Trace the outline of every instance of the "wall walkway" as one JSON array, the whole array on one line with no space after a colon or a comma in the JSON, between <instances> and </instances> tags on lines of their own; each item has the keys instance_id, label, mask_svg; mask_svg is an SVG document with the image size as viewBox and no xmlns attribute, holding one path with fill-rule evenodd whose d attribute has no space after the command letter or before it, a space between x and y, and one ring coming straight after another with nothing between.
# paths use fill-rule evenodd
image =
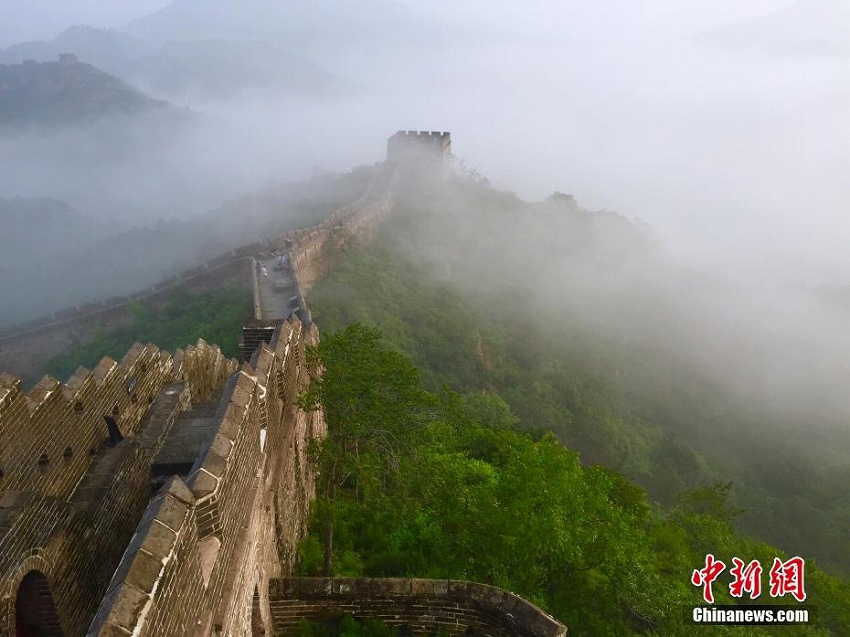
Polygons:
<instances>
[{"instance_id":1,"label":"wall walkway","mask_svg":"<svg viewBox=\"0 0 850 637\"><path fill-rule=\"evenodd\" d=\"M82 368L64 384L47 376L27 393L18 378L0 374L0 637L34 634L99 637L288 635L300 619L350 612L425 631L442 628L452 635L562 637L566 629L540 610L509 592L478 584L439 580L291 579L298 541L306 533L315 480L307 452L312 442L326 434L322 412L301 412L295 399L308 383L305 349L319 342L303 294L333 266L349 238L368 239L389 209L397 168L388 162L359 200L334 212L326 222L236 250L197 270L163 283L147 293L150 298L190 279L215 284L217 275L229 271L254 290L255 317L246 323L242 364L224 358L218 348L203 342L172 355L152 345L136 344L119 363L106 357L92 372ZM97 317L123 312L137 295L107 307L79 308L18 333L0 336L0 346L25 347L30 340L54 342ZM287 254L289 268L274 270L278 253ZM275 288L276 276L292 280ZM263 277L257 263L266 265L270 276Z\"/></svg>"}]
</instances>

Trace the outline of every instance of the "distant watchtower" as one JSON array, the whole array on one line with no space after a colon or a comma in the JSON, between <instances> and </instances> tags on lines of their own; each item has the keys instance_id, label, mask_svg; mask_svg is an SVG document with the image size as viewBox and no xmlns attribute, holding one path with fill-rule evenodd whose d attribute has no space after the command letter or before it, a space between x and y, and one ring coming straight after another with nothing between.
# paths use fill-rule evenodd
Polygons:
<instances>
[{"instance_id":1,"label":"distant watchtower","mask_svg":"<svg viewBox=\"0 0 850 637\"><path fill-rule=\"evenodd\" d=\"M387 162L413 167L420 170L431 171L442 174L446 168L451 154L451 137L449 132L407 131L400 130L390 137L387 144Z\"/></svg>"}]
</instances>

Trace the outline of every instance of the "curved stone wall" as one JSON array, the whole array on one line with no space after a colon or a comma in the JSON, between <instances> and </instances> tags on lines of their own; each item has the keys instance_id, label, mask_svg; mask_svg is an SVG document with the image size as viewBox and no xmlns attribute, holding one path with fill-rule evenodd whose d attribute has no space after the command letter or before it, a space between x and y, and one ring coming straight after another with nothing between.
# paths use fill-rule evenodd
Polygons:
<instances>
[{"instance_id":1,"label":"curved stone wall","mask_svg":"<svg viewBox=\"0 0 850 637\"><path fill-rule=\"evenodd\" d=\"M289 578L270 581L269 596L275 635L282 637L296 634L296 628L302 619L322 621L348 614L358 617L373 618L392 626L403 626L415 634L447 633L452 636L470 634L482 637L564 637L567 631L565 626L529 602L503 589L467 581L399 578Z\"/></svg>"}]
</instances>

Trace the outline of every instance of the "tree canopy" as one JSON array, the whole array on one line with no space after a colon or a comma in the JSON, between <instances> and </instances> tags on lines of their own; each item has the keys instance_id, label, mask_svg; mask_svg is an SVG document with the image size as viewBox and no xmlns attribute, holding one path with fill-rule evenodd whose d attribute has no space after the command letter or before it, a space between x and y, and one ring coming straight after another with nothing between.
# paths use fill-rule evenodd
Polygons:
<instances>
[{"instance_id":1,"label":"tree canopy","mask_svg":"<svg viewBox=\"0 0 850 637\"><path fill-rule=\"evenodd\" d=\"M768 564L782 551L737 536L729 523L735 512L728 504L727 483L684 494L677 505L664 512L651 502L641 489L616 472L599 466L583 466L577 453L564 447L553 435L524 432L517 428L517 419L499 396L459 395L445 388L436 394L423 389L419 372L407 358L383 345L379 330L356 323L326 337L310 354L312 383L298 401L304 408L325 408L329 435L313 451L320 473L319 499L310 536L302 543L300 566L302 574L328 573L353 576L408 576L468 579L507 588L538 604L583 635L689 635L694 627L686 621L686 609L702 603L702 590L691 583L691 573L702 566L709 551L730 565L733 556ZM824 613L818 626L795 626L798 635L846 634L850 627L850 591L809 563L809 595ZM763 627L700 627L701 634L774 635ZM724 581L713 586L718 603L736 603Z\"/></svg>"}]
</instances>

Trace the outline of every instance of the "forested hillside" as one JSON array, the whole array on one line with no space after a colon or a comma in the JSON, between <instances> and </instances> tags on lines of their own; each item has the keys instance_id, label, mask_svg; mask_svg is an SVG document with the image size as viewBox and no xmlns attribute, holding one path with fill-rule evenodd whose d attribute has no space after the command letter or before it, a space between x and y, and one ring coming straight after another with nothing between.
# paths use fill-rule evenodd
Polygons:
<instances>
[{"instance_id":1,"label":"forested hillside","mask_svg":"<svg viewBox=\"0 0 850 637\"><path fill-rule=\"evenodd\" d=\"M316 321L327 332L357 322L379 326L388 344L409 357L421 371L424 386L432 392L446 386L470 399L506 405L524 430L551 431L570 448L578 451L585 466L600 464L621 472L648 490L651 499L669 508L694 490L723 487L730 510L744 510L730 522L741 531L840 572L850 571L850 503L846 486L850 471L846 453L848 434L816 411L806 417L756 401L747 402L707 369L689 361L676 333L683 326L668 317L682 308L665 308L666 296L649 297L636 271L653 272L650 238L617 215L588 213L563 196L536 209L478 183L462 182L447 199L403 199L375 247L352 250L308 299ZM553 250L531 250L536 241L575 247L556 252L568 268L551 267L553 280L542 278L527 261L546 263ZM559 286L568 293L557 314L539 295ZM647 337L659 316L668 320L658 331L668 340ZM600 291L604 285L621 287L625 294L613 295ZM627 275L598 276L620 267ZM455 228L445 232L447 218ZM566 270L573 275L554 278Z\"/></svg>"},{"instance_id":2,"label":"forested hillside","mask_svg":"<svg viewBox=\"0 0 850 637\"><path fill-rule=\"evenodd\" d=\"M745 400L707 366L687 363L694 350L685 327L694 314L671 300L664 287L694 275L666 272L649 231L612 213L584 211L569 195L557 194L541 204L527 204L480 181L460 179L435 192L402 183L393 214L370 246L351 240L332 249L333 270L307 298L323 336L320 348L308 355L317 373L310 390L299 399L303 407L324 406L330 428L328 442L311 451L322 473L311 533L301 548L301 573L470 579L508 588L544 607L579 635L690 635L689 608L703 603L703 589L690 581L711 554L728 567L712 586L716 604L751 602L730 595L732 559L757 560L765 570L759 604L798 604L791 596L768 596L770 565L799 556L805 560L805 607L812 611L812 624L789 627L699 627L704 635L850 635L850 585L846 578L850 537L845 440L820 411L799 421L804 404L788 410ZM92 365L105 353L119 358L133 340L153 341L168 349L202 337L229 347L236 338L248 299L233 289L173 300L155 311L137 307L135 324L53 360L50 371L63 378L78 364ZM366 171L355 171L338 183L340 189L360 183ZM808 423L817 423L803 442L797 433ZM706 288L724 288L718 281L701 279Z\"/></svg>"},{"instance_id":3,"label":"forested hillside","mask_svg":"<svg viewBox=\"0 0 850 637\"><path fill-rule=\"evenodd\" d=\"M574 451L587 476L614 475L600 467L614 469L648 490L648 498L634 484L625 489L641 511L636 523L654 538L643 546L658 570L687 590L690 571L714 544L749 556L778 550L756 542L765 541L838 573L849 571L850 517L846 432L816 410L806 420L794 411L744 399L705 367L689 363L676 340L677 323L668 316L685 310L657 291L653 298L638 271L657 273L651 237L644 230L613 214L584 212L569 196L556 196L544 204L528 205L483 183L456 182L445 197L425 198L408 191L375 246L350 248L333 273L315 289L308 301L324 333L356 323L378 325L388 346L409 356L421 374L423 388L439 394L442 387L458 393L466 417L509 432L532 431L540 444L548 430ZM386 531L388 522L358 518L371 503L339 504L351 517L336 542L339 572L485 577L472 567L484 558L465 555L466 549L490 546L494 540L474 536L451 559L464 563L429 567L434 557L420 554L443 541L408 540L409 524L422 524L416 533L454 534L482 530L483 518L506 506L502 496L460 493L451 505L430 500L414 505L435 513L400 520L397 539L363 538L357 529L376 525ZM552 484L539 485L523 496L534 502L526 514L560 506L539 493L558 494L567 487L554 475ZM508 570L487 572L485 580L510 584L538 601L550 599L538 589L523 588L508 577ZM560 287L568 293L559 314L546 314L552 308L539 295ZM475 465L473 484L501 483L493 466ZM449 444L454 459L492 461L455 442ZM447 517L448 530L438 521L460 507L495 506L487 514L477 510ZM670 342L647 336L658 315L667 319L661 330ZM569 267L551 267L552 279L542 278L531 262L548 266L558 259ZM428 497L448 497L448 485L466 481L455 474ZM525 529L532 538L557 522L539 520ZM389 550L401 552L391 567L382 566ZM518 533L511 551L532 540ZM850 590L846 582L833 581L834 590ZM843 619L836 626L849 626L845 599ZM800 430L817 423L803 440ZM690 514L712 518L684 521ZM385 541L394 547L366 548ZM601 290L603 285L616 288L616 295ZM617 311L630 320L617 321Z\"/></svg>"},{"instance_id":4,"label":"forested hillside","mask_svg":"<svg viewBox=\"0 0 850 637\"><path fill-rule=\"evenodd\" d=\"M120 80L100 71L91 65L80 62L72 55L66 55L60 61L40 63L30 61L17 65L0 65L0 125L12 132L29 125L50 126L63 126L93 120L106 115L119 113L127 115L149 111L170 112L173 117L186 116L166 102L154 99L140 93Z\"/></svg>"},{"instance_id":5,"label":"forested hillside","mask_svg":"<svg viewBox=\"0 0 850 637\"><path fill-rule=\"evenodd\" d=\"M549 432L522 433L520 421L495 393L456 394L446 387L435 393L424 390L419 372L406 357L383 346L380 331L354 323L343 331L325 335L319 348L309 353L314 372L310 390L299 398L304 408L324 407L329 436L311 452L321 470L312 531L301 547L300 571L306 575L409 576L473 580L506 588L538 603L579 635L691 635L690 608L703 603L703 590L689 583L693 572L704 567L707 553L731 566L735 557L768 565L790 559L777 549L734 533L730 523L735 512L728 502L725 484L682 493L672 507L661 509L621 475L599 465L587 466ZM850 586L808 563L805 570L807 599L817 608L817 624L762 628L698 627L704 635L845 635L850 628ZM713 602L720 604L747 603L733 596L726 580L718 580L712 587ZM761 603L789 602L779 597Z\"/></svg>"}]
</instances>

